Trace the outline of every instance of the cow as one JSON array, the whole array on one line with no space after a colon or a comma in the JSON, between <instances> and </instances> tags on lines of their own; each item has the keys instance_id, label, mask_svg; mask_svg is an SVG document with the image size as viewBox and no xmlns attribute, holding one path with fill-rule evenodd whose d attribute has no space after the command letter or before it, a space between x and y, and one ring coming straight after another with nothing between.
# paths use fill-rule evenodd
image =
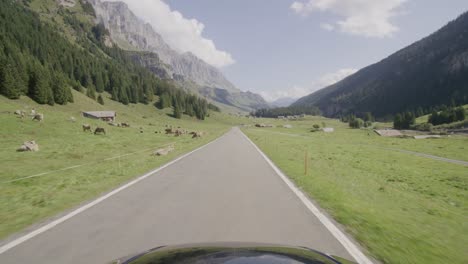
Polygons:
<instances>
[{"instance_id":1,"label":"cow","mask_svg":"<svg viewBox=\"0 0 468 264\"><path fill-rule=\"evenodd\" d=\"M126 128L130 127L130 124L128 123L122 122L120 125L121 127Z\"/></svg>"},{"instance_id":2,"label":"cow","mask_svg":"<svg viewBox=\"0 0 468 264\"><path fill-rule=\"evenodd\" d=\"M88 124L84 124L82 125L83 131L83 132L87 132L86 131L92 132L91 127L92 126Z\"/></svg>"},{"instance_id":3,"label":"cow","mask_svg":"<svg viewBox=\"0 0 468 264\"><path fill-rule=\"evenodd\" d=\"M175 134L176 137L178 137L182 135L183 135L183 131L178 129L177 129L174 134Z\"/></svg>"},{"instance_id":4,"label":"cow","mask_svg":"<svg viewBox=\"0 0 468 264\"><path fill-rule=\"evenodd\" d=\"M42 122L44 119L44 115L40 113L36 114L35 114L32 119L33 121L37 121Z\"/></svg>"},{"instance_id":5,"label":"cow","mask_svg":"<svg viewBox=\"0 0 468 264\"><path fill-rule=\"evenodd\" d=\"M201 138L203 134L202 132L193 132L195 133L191 135L193 135L192 138Z\"/></svg>"},{"instance_id":6,"label":"cow","mask_svg":"<svg viewBox=\"0 0 468 264\"><path fill-rule=\"evenodd\" d=\"M101 127L97 127L94 132L95 135L99 134L103 134L106 135L105 129Z\"/></svg>"},{"instance_id":7,"label":"cow","mask_svg":"<svg viewBox=\"0 0 468 264\"><path fill-rule=\"evenodd\" d=\"M167 128L166 130L165 128L165 133L168 134L173 134L174 132L172 128Z\"/></svg>"}]
</instances>

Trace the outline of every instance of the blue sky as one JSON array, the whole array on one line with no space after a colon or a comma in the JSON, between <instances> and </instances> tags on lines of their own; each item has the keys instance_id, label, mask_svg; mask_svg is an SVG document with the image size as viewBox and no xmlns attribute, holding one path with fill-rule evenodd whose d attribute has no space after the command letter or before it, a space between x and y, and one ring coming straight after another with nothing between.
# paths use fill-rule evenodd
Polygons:
<instances>
[{"instance_id":1,"label":"blue sky","mask_svg":"<svg viewBox=\"0 0 468 264\"><path fill-rule=\"evenodd\" d=\"M135 2L143 9L136 13L148 20L153 16L160 17L159 21L152 23L168 42L181 51L190 51L221 69L228 79L241 89L260 93L267 99L271 100L285 96L302 96L330 84L359 69L382 59L396 51L433 32L468 9L468 0L273 0L165 0L161 5L170 9L172 20L163 19L165 15L160 12L161 6L149 5L163 0L141 0L133 1L133 9L137 8ZM130 1L126 1L132 9Z\"/></svg>"}]
</instances>

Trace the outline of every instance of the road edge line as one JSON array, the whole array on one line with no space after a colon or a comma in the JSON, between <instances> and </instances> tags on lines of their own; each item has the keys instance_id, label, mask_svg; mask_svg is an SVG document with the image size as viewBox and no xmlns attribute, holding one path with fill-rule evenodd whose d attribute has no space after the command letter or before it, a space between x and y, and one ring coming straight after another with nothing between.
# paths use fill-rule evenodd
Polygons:
<instances>
[{"instance_id":1,"label":"road edge line","mask_svg":"<svg viewBox=\"0 0 468 264\"><path fill-rule=\"evenodd\" d=\"M45 225L7 243L1 246L0 247L0 255L17 246L35 237L40 234L45 232L75 216L100 203L112 196L118 193L160 171L189 156L194 153L216 142L225 136L231 129L222 135L203 145L193 150L178 157L159 167L113 190L88 203Z\"/></svg>"},{"instance_id":2,"label":"road edge line","mask_svg":"<svg viewBox=\"0 0 468 264\"><path fill-rule=\"evenodd\" d=\"M244 137L244 138L251 143L254 148L258 151L265 160L273 169L278 175L303 203L317 218L327 229L343 246L356 261L360 264L374 264L337 226L324 214L319 210L299 188L278 168L250 138L240 129L239 130Z\"/></svg>"}]
</instances>

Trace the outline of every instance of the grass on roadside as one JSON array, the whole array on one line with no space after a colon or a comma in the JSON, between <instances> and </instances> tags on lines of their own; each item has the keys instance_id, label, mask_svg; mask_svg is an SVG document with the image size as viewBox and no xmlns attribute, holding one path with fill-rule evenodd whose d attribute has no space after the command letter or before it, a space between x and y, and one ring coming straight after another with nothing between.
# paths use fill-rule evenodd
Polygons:
<instances>
[{"instance_id":1,"label":"grass on roadside","mask_svg":"<svg viewBox=\"0 0 468 264\"><path fill-rule=\"evenodd\" d=\"M314 199L351 233L358 240L366 246L373 255L384 263L466 263L468 256L466 251L468 228L467 222L468 212L468 167L383 149L389 147L428 153L444 157L468 160L468 138L459 136L434 140L421 140L377 137L372 131L348 129L345 124L336 121L319 118L311 118L304 121L291 122L293 129L277 128L243 128L247 135L302 189ZM314 123L319 124L325 122L336 129L335 133L308 132ZM305 176L304 157L308 153L308 172ZM278 125L285 122L276 120L263 120Z\"/></svg>"},{"instance_id":2,"label":"grass on roadside","mask_svg":"<svg viewBox=\"0 0 468 264\"><path fill-rule=\"evenodd\" d=\"M0 239L19 231L32 224L98 196L133 178L159 166L180 155L198 147L220 136L230 128L229 117L214 112L205 122L186 117L179 121L168 116L169 111L161 111L150 105L135 105L125 106L107 99L103 107L80 93L74 91L75 104L50 106L38 105L26 97L19 100L9 100L0 96L0 162L2 170L0 172ZM80 112L94 110L117 110L117 122L130 122L131 128L121 128L109 126L104 122L81 117ZM200 139L193 139L188 135L176 137L154 132L164 132L166 125L194 131L203 131L206 135ZM33 108L46 116L42 123L32 121L28 116L22 120L12 113L16 110L29 110ZM40 148L39 152L20 153L15 151L23 142L35 139ZM155 157L150 155L152 151L167 144L174 144L176 150L165 157ZM93 128L99 125L106 129L107 135L96 135L82 130L82 123L91 124ZM16 179L51 171L57 171L33 178L10 182ZM83 166L61 171L56 170L77 165ZM75 118L77 122L70 122L71 117ZM129 154L120 158L108 158Z\"/></svg>"}]
</instances>

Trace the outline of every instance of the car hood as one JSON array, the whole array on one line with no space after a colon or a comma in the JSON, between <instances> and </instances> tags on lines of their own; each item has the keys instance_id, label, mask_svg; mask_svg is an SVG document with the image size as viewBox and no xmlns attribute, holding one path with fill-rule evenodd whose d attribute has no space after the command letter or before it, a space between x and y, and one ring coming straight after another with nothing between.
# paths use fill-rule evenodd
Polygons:
<instances>
[{"instance_id":1,"label":"car hood","mask_svg":"<svg viewBox=\"0 0 468 264\"><path fill-rule=\"evenodd\" d=\"M352 264L353 262L337 257L328 255L315 250L304 247L294 247L264 244L240 243L210 243L208 244L191 244L175 246L163 246L154 248L141 253L116 260L110 263L119 264L154 264L158 263L197 264L207 263L214 264Z\"/></svg>"}]
</instances>

